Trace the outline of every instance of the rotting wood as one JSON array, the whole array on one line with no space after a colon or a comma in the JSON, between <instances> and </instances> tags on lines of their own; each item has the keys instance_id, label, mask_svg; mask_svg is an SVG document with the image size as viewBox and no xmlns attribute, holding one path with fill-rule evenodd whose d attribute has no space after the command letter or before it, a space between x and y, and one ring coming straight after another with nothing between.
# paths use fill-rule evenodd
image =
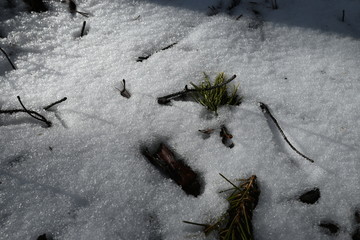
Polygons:
<instances>
[{"instance_id":1,"label":"rotting wood","mask_svg":"<svg viewBox=\"0 0 360 240\"><path fill-rule=\"evenodd\" d=\"M155 166L162 172L167 176L174 180L177 184L181 186L184 191L188 194L197 197L200 193L201 189L201 185L200 183L198 174L192 170L189 166L185 164L181 161L175 159L174 153L162 142L159 147L155 153L151 154L147 148L142 148L141 152L146 158L149 162Z\"/></svg>"}]
</instances>

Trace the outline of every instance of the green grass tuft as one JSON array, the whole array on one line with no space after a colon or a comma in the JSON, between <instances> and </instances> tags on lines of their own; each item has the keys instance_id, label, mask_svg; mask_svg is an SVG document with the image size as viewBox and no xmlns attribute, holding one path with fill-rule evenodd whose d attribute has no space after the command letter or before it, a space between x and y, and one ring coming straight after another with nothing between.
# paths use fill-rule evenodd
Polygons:
<instances>
[{"instance_id":1,"label":"green grass tuft","mask_svg":"<svg viewBox=\"0 0 360 240\"><path fill-rule=\"evenodd\" d=\"M219 107L225 105L238 105L241 103L242 97L239 97L237 93L239 86L240 85L234 86L230 94L229 93L228 87L226 84L222 86L208 90L202 90L212 87L218 86L222 84L226 81L224 72L217 74L213 84L210 80L209 76L204 72L204 81L197 85L191 82L191 84L197 91L192 94L193 98L199 103L204 106L211 111L215 112L216 116Z\"/></svg>"}]
</instances>

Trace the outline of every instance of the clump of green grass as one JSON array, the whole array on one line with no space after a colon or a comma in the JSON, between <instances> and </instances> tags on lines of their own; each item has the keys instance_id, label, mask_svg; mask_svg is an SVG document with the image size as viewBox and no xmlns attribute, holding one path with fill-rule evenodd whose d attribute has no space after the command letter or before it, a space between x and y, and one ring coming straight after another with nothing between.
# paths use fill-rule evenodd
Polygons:
<instances>
[{"instance_id":1,"label":"clump of green grass","mask_svg":"<svg viewBox=\"0 0 360 240\"><path fill-rule=\"evenodd\" d=\"M247 179L240 179L241 182L238 187L234 184L224 176L220 174L226 181L230 183L233 187L222 192L232 191L230 195L227 199L229 206L227 211L219 220L212 224L201 224L192 222L184 221L186 223L200 226L204 227L203 231L206 235L214 231L218 232L220 240L253 240L253 233L251 220L252 220L253 211L257 205L260 193L257 183L255 174Z\"/></svg>"},{"instance_id":2,"label":"clump of green grass","mask_svg":"<svg viewBox=\"0 0 360 240\"><path fill-rule=\"evenodd\" d=\"M238 105L241 103L242 97L239 97L237 93L238 91L239 85L235 86L234 84L232 91L229 92L227 84L224 84L226 81L224 72L217 75L213 83L210 80L209 76L204 72L204 81L197 85L191 82L191 86L192 85L196 91L192 95L195 100L202 105L206 107L211 111L212 111L217 115L218 107L225 105ZM210 88L212 90L205 90Z\"/></svg>"}]
</instances>

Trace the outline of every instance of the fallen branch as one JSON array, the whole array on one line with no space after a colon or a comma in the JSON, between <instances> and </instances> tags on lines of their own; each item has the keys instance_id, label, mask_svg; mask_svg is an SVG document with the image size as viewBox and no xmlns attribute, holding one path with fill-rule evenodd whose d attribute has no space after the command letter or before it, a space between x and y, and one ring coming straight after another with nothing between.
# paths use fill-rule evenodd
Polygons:
<instances>
[{"instance_id":1,"label":"fallen branch","mask_svg":"<svg viewBox=\"0 0 360 240\"><path fill-rule=\"evenodd\" d=\"M49 127L51 127L52 123L49 121L44 117L38 113L33 111L30 112L30 111L26 109L26 108L23 104L20 98L20 96L17 96L18 99L21 105L25 111L27 113L32 117L35 119L36 119L43 122Z\"/></svg>"},{"instance_id":2,"label":"fallen branch","mask_svg":"<svg viewBox=\"0 0 360 240\"><path fill-rule=\"evenodd\" d=\"M46 127L50 127L52 126L52 122L46 119L45 117L38 113L34 111L30 110L27 109L22 102L19 96L17 96L18 100L20 103L23 109L16 109L4 110L0 110L0 114L10 114L22 113L26 113L36 120L43 122L48 126ZM44 110L48 110L52 107L68 99L65 97L60 100L53 103L43 108Z\"/></svg>"},{"instance_id":3,"label":"fallen branch","mask_svg":"<svg viewBox=\"0 0 360 240\"><path fill-rule=\"evenodd\" d=\"M280 132L284 139L293 150L298 154L309 161L313 163L315 161L311 159L303 154L294 147L290 142L283 131L275 118L271 113L267 105L261 102L259 102L261 108L264 114L268 114Z\"/></svg>"},{"instance_id":4,"label":"fallen branch","mask_svg":"<svg viewBox=\"0 0 360 240\"><path fill-rule=\"evenodd\" d=\"M141 151L142 155L152 164L156 167L167 176L174 180L178 185L180 185L185 192L196 197L200 194L201 190L201 182L199 181L199 177L197 173L193 171L190 167L181 161L176 159L174 153L164 144L162 142L157 150L154 154L150 153L147 148L142 148Z\"/></svg>"},{"instance_id":5,"label":"fallen branch","mask_svg":"<svg viewBox=\"0 0 360 240\"><path fill-rule=\"evenodd\" d=\"M60 103L67 100L67 97L66 97L62 98L62 99L55 102L43 108L44 110L48 110L55 105L56 105Z\"/></svg>"},{"instance_id":6,"label":"fallen branch","mask_svg":"<svg viewBox=\"0 0 360 240\"><path fill-rule=\"evenodd\" d=\"M10 59L6 52L0 47L0 50L5 56L11 65L14 70L16 70L17 69Z\"/></svg>"},{"instance_id":7,"label":"fallen branch","mask_svg":"<svg viewBox=\"0 0 360 240\"><path fill-rule=\"evenodd\" d=\"M233 75L230 79L221 84L217 85L207 88L199 90L197 89L189 89L186 84L184 90L171 94L161 97L158 98L158 103L161 104L165 104L169 103L172 99L183 96L191 92L207 91L215 89L223 86L229 83L235 79L237 75Z\"/></svg>"}]
</instances>

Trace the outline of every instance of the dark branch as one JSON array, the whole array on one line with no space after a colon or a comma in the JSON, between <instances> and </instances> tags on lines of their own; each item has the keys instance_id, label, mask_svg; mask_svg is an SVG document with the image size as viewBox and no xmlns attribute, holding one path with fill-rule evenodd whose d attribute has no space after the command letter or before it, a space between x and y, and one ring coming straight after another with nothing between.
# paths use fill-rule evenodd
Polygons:
<instances>
[{"instance_id":1,"label":"dark branch","mask_svg":"<svg viewBox=\"0 0 360 240\"><path fill-rule=\"evenodd\" d=\"M62 98L62 99L55 102L43 108L44 110L48 110L55 105L56 105L60 103L67 100L67 97L66 97Z\"/></svg>"},{"instance_id":2,"label":"dark branch","mask_svg":"<svg viewBox=\"0 0 360 240\"><path fill-rule=\"evenodd\" d=\"M161 104L166 104L170 102L170 100L178 97L183 96L191 92L207 91L215 89L223 86L229 83L235 79L237 75L233 75L230 79L223 83L218 85L213 86L208 88L202 89L189 89L186 85L184 90L171 94L161 97L158 98L158 103Z\"/></svg>"},{"instance_id":3,"label":"dark branch","mask_svg":"<svg viewBox=\"0 0 360 240\"><path fill-rule=\"evenodd\" d=\"M14 70L16 70L17 69L10 59L6 52L0 47L0 50L5 56L11 65Z\"/></svg>"},{"instance_id":4,"label":"dark branch","mask_svg":"<svg viewBox=\"0 0 360 240\"><path fill-rule=\"evenodd\" d=\"M268 114L280 132L284 139L293 150L298 154L309 161L313 163L314 161L303 154L294 147L287 138L285 134L278 123L274 116L271 113L267 105L261 102L259 102L261 108L264 114Z\"/></svg>"},{"instance_id":5,"label":"dark branch","mask_svg":"<svg viewBox=\"0 0 360 240\"><path fill-rule=\"evenodd\" d=\"M25 112L29 114L32 117L38 120L43 122L49 127L51 127L52 123L49 121L44 117L38 113L36 112L27 110L25 106L23 104L20 98L20 96L17 96L18 99Z\"/></svg>"}]
</instances>

